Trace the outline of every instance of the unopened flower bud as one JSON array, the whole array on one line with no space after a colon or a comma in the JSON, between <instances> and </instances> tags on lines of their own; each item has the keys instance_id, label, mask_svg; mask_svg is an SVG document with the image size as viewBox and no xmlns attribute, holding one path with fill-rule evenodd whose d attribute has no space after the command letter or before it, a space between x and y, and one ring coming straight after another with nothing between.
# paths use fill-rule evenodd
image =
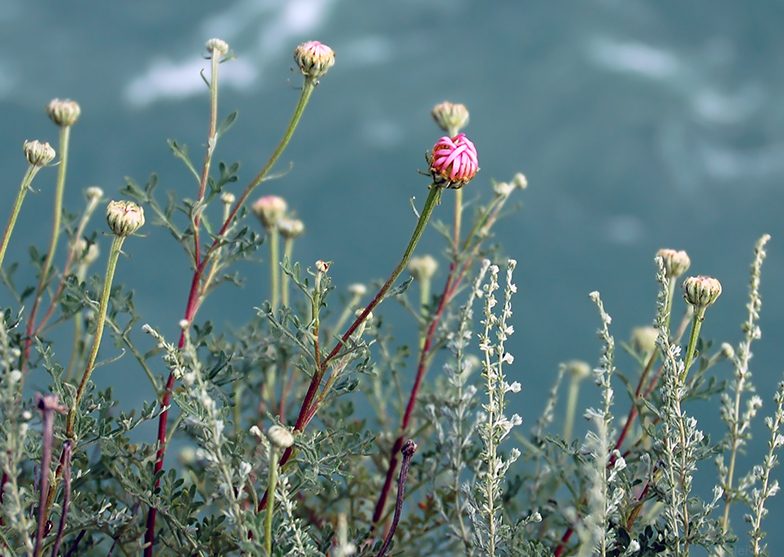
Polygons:
<instances>
[{"instance_id":1,"label":"unopened flower bud","mask_svg":"<svg viewBox=\"0 0 784 557\"><path fill-rule=\"evenodd\" d=\"M368 313L363 322L363 324L372 321L373 317L373 313L372 311ZM365 310L365 308L358 308L354 313L355 318L359 318Z\"/></svg>"},{"instance_id":2,"label":"unopened flower bud","mask_svg":"<svg viewBox=\"0 0 784 557\"><path fill-rule=\"evenodd\" d=\"M492 184L494 192L497 197L507 197L517 188L514 184L502 182Z\"/></svg>"},{"instance_id":3,"label":"unopened flower bud","mask_svg":"<svg viewBox=\"0 0 784 557\"><path fill-rule=\"evenodd\" d=\"M514 175L513 181L514 185L521 189L526 189L528 185L527 178L522 173L518 173Z\"/></svg>"},{"instance_id":4,"label":"unopened flower bud","mask_svg":"<svg viewBox=\"0 0 784 557\"><path fill-rule=\"evenodd\" d=\"M644 354L650 354L656 347L656 342L659 334L658 329L651 326L644 327L637 327L632 330L632 345L637 352Z\"/></svg>"},{"instance_id":5,"label":"unopened flower bud","mask_svg":"<svg viewBox=\"0 0 784 557\"><path fill-rule=\"evenodd\" d=\"M266 196L258 199L252 206L252 211L261 222L266 230L270 230L276 226L278 222L285 214L287 207L287 203L283 198L276 196Z\"/></svg>"},{"instance_id":6,"label":"unopened flower bud","mask_svg":"<svg viewBox=\"0 0 784 557\"><path fill-rule=\"evenodd\" d=\"M734 349L732 345L726 342L722 343L720 353L723 358L730 360L735 357L735 353Z\"/></svg>"},{"instance_id":7,"label":"unopened flower bud","mask_svg":"<svg viewBox=\"0 0 784 557\"><path fill-rule=\"evenodd\" d=\"M291 447L294 443L294 439L292 434L287 428L273 424L266 432L267 437L273 447L277 449L285 449Z\"/></svg>"},{"instance_id":8,"label":"unopened flower bud","mask_svg":"<svg viewBox=\"0 0 784 557\"><path fill-rule=\"evenodd\" d=\"M574 380L581 380L586 378L591 375L591 368L589 364L583 361L579 360L571 360L565 364L566 370Z\"/></svg>"},{"instance_id":9,"label":"unopened flower bud","mask_svg":"<svg viewBox=\"0 0 784 557\"><path fill-rule=\"evenodd\" d=\"M318 260L315 264L316 270L320 273L325 273L327 272L329 268L329 264L325 262L322 260Z\"/></svg>"},{"instance_id":10,"label":"unopened flower bud","mask_svg":"<svg viewBox=\"0 0 784 557\"><path fill-rule=\"evenodd\" d=\"M281 235L285 239L293 239L301 235L305 230L304 224L301 220L284 217L277 222L278 229Z\"/></svg>"},{"instance_id":11,"label":"unopened flower bud","mask_svg":"<svg viewBox=\"0 0 784 557\"><path fill-rule=\"evenodd\" d=\"M697 308L706 308L714 303L721 293L722 289L720 282L716 279L711 277L698 276L687 278L683 283L683 287L685 292L684 297L687 302Z\"/></svg>"},{"instance_id":12,"label":"unopened flower bud","mask_svg":"<svg viewBox=\"0 0 784 557\"><path fill-rule=\"evenodd\" d=\"M331 48L317 41L311 41L299 45L295 50L294 59L303 74L313 79L317 79L325 75L328 70L335 62L335 54Z\"/></svg>"},{"instance_id":13,"label":"unopened flower bud","mask_svg":"<svg viewBox=\"0 0 784 557\"><path fill-rule=\"evenodd\" d=\"M187 319L181 319L178 323L179 326L181 330L187 330L189 326L189 323Z\"/></svg>"},{"instance_id":14,"label":"unopened flower bud","mask_svg":"<svg viewBox=\"0 0 784 557\"><path fill-rule=\"evenodd\" d=\"M52 121L59 126L71 126L76 123L80 115L80 109L79 104L74 101L68 100L53 99L46 107L47 113Z\"/></svg>"},{"instance_id":15,"label":"unopened flower bud","mask_svg":"<svg viewBox=\"0 0 784 557\"><path fill-rule=\"evenodd\" d=\"M104 192L101 187L95 186L91 186L93 187L88 187L85 191L85 195L88 200L92 201L93 200L98 201L104 196Z\"/></svg>"},{"instance_id":16,"label":"unopened flower bud","mask_svg":"<svg viewBox=\"0 0 784 557\"><path fill-rule=\"evenodd\" d=\"M132 235L135 232L143 225L145 221L143 208L131 201L113 201L108 204L106 215L107 221L113 233L118 236L125 237Z\"/></svg>"},{"instance_id":17,"label":"unopened flower bud","mask_svg":"<svg viewBox=\"0 0 784 557\"><path fill-rule=\"evenodd\" d=\"M434 107L431 113L432 116L441 129L450 133L457 133L469 123L469 113L466 107L462 104L455 104L448 102L442 102Z\"/></svg>"},{"instance_id":18,"label":"unopened flower bud","mask_svg":"<svg viewBox=\"0 0 784 557\"><path fill-rule=\"evenodd\" d=\"M31 165L39 167L45 166L54 159L56 154L54 149L46 142L42 143L36 140L32 141L25 141L23 145L23 150L27 160Z\"/></svg>"},{"instance_id":19,"label":"unopened flower bud","mask_svg":"<svg viewBox=\"0 0 784 557\"><path fill-rule=\"evenodd\" d=\"M678 251L671 249L662 249L657 252L658 256L662 258L664 270L667 278L671 280L680 276L686 272L690 266L690 259L685 251Z\"/></svg>"},{"instance_id":20,"label":"unopened flower bud","mask_svg":"<svg viewBox=\"0 0 784 557\"><path fill-rule=\"evenodd\" d=\"M368 288L363 284L359 283L355 283L348 286L348 292L353 296L360 297L366 294Z\"/></svg>"},{"instance_id":21,"label":"unopened flower bud","mask_svg":"<svg viewBox=\"0 0 784 557\"><path fill-rule=\"evenodd\" d=\"M418 280L422 281L429 280L434 275L438 265L437 261L430 255L426 255L419 257L412 257L408 265L408 269L412 276Z\"/></svg>"},{"instance_id":22,"label":"unopened flower bud","mask_svg":"<svg viewBox=\"0 0 784 557\"><path fill-rule=\"evenodd\" d=\"M452 138L442 137L436 144L429 158L430 171L435 184L443 187L459 189L473 178L479 169L477 152L474 144L461 133Z\"/></svg>"},{"instance_id":23,"label":"unopened flower bud","mask_svg":"<svg viewBox=\"0 0 784 557\"><path fill-rule=\"evenodd\" d=\"M97 258L100 252L97 243L88 243L83 237L76 240L74 247L74 255L76 260L86 265L92 264Z\"/></svg>"},{"instance_id":24,"label":"unopened flower bud","mask_svg":"<svg viewBox=\"0 0 784 557\"><path fill-rule=\"evenodd\" d=\"M221 195L221 200L224 204L228 205L232 205L235 201L236 200L235 195L230 192L223 192Z\"/></svg>"},{"instance_id":25,"label":"unopened flower bud","mask_svg":"<svg viewBox=\"0 0 784 557\"><path fill-rule=\"evenodd\" d=\"M225 56L228 52L229 46L226 42L217 38L213 38L208 40L205 45L208 52L212 54L216 54L220 57Z\"/></svg>"}]
</instances>

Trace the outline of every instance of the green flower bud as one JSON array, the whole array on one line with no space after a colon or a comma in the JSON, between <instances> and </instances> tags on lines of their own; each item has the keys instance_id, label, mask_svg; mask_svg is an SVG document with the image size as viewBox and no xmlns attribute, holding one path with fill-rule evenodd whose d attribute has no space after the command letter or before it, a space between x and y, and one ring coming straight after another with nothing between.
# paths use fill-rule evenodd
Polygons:
<instances>
[{"instance_id":1,"label":"green flower bud","mask_svg":"<svg viewBox=\"0 0 784 557\"><path fill-rule=\"evenodd\" d=\"M690 259L685 251L678 251L671 249L662 249L657 252L658 256L662 258L664 270L667 278L671 280L680 276L686 272L690 266Z\"/></svg>"},{"instance_id":2,"label":"green flower bud","mask_svg":"<svg viewBox=\"0 0 784 557\"><path fill-rule=\"evenodd\" d=\"M408 265L408 269L412 276L418 280L422 281L431 279L436 271L439 263L430 255L425 255L420 257L412 257Z\"/></svg>"},{"instance_id":3,"label":"green flower bud","mask_svg":"<svg viewBox=\"0 0 784 557\"><path fill-rule=\"evenodd\" d=\"M468 124L470 115L466 107L462 104L455 104L448 102L442 102L434 107L431 113L432 116L441 129L453 135L457 133Z\"/></svg>"},{"instance_id":4,"label":"green flower bud","mask_svg":"<svg viewBox=\"0 0 784 557\"><path fill-rule=\"evenodd\" d=\"M214 38L207 41L205 46L208 52L212 54L216 54L220 57L224 56L228 53L229 45L224 41L220 39Z\"/></svg>"},{"instance_id":5,"label":"green flower bud","mask_svg":"<svg viewBox=\"0 0 784 557\"><path fill-rule=\"evenodd\" d=\"M285 239L294 239L303 233L305 228L304 224L301 220L284 217L278 221L277 226L281 236Z\"/></svg>"},{"instance_id":6,"label":"green flower bud","mask_svg":"<svg viewBox=\"0 0 784 557\"><path fill-rule=\"evenodd\" d=\"M113 201L108 204L106 215L108 224L113 233L118 236L125 237L132 235L135 232L143 225L145 221L143 208L131 201Z\"/></svg>"},{"instance_id":7,"label":"green flower bud","mask_svg":"<svg viewBox=\"0 0 784 557\"><path fill-rule=\"evenodd\" d=\"M683 287L685 292L684 297L687 302L697 308L706 308L713 304L720 295L722 291L721 283L716 279L711 277L698 276L687 278L683 283Z\"/></svg>"},{"instance_id":8,"label":"green flower bud","mask_svg":"<svg viewBox=\"0 0 784 557\"><path fill-rule=\"evenodd\" d=\"M80 115L80 106L75 101L67 100L53 99L46 107L47 113L52 121L59 126L71 126L76 123Z\"/></svg>"},{"instance_id":9,"label":"green flower bud","mask_svg":"<svg viewBox=\"0 0 784 557\"><path fill-rule=\"evenodd\" d=\"M646 354L650 354L656 347L656 342L658 338L658 329L651 326L644 327L637 327L632 330L632 345L639 353Z\"/></svg>"},{"instance_id":10,"label":"green flower bud","mask_svg":"<svg viewBox=\"0 0 784 557\"><path fill-rule=\"evenodd\" d=\"M294 57L295 61L304 75L317 79L325 75L328 70L335 62L335 58L334 51L329 47L317 41L311 41L299 45L295 50Z\"/></svg>"},{"instance_id":11,"label":"green flower bud","mask_svg":"<svg viewBox=\"0 0 784 557\"><path fill-rule=\"evenodd\" d=\"M273 425L266 432L267 437L272 446L277 449L285 449L291 447L294 443L294 438L290 431L286 428L278 425Z\"/></svg>"},{"instance_id":12,"label":"green flower bud","mask_svg":"<svg viewBox=\"0 0 784 557\"><path fill-rule=\"evenodd\" d=\"M54 159L56 154L54 149L47 143L41 143L36 140L30 142L26 141L24 142L23 149L28 162L34 166L41 167L45 166Z\"/></svg>"},{"instance_id":13,"label":"green flower bud","mask_svg":"<svg viewBox=\"0 0 784 557\"><path fill-rule=\"evenodd\" d=\"M278 222L284 215L287 209L287 203L283 198L276 196L266 196L260 198L253 204L251 208L256 217L261 221L265 229L269 231L276 226Z\"/></svg>"}]
</instances>

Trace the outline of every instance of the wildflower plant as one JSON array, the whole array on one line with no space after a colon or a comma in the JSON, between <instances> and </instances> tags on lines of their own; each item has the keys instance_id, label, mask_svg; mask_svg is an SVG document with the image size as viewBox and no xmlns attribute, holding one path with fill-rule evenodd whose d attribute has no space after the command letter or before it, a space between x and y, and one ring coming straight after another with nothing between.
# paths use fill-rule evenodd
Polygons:
<instances>
[{"instance_id":1,"label":"wildflower plant","mask_svg":"<svg viewBox=\"0 0 784 557\"><path fill-rule=\"evenodd\" d=\"M288 125L266 163L242 184L239 164L218 162L220 140L238 120L236 112L218 120L221 66L234 58L228 43L214 38L205 43L209 105L205 151L199 165L176 140L168 144L194 181L190 197L161 199L155 174L143 184L129 178L118 199L107 203L104 224L92 219L107 201L102 188L90 187L77 214L64 210L70 135L78 131L79 103L54 99L45 110L59 130L51 237L47 249L30 248L35 284L15 285L19 239L11 235L33 177L56 158L54 149L44 142L25 142L26 171L0 246L0 274L12 300L0 315L0 552L4 555L187 555L334 556L369 555L686 556L699 546L718 556L738 549L740 527L731 523L730 506L747 505L749 552L763 556L767 500L778 492L777 454L784 442L784 382L773 398L775 407L766 418L767 452L741 477L739 460L764 401L753 393L750 367L752 342L760 337L761 271L767 235L757 243L743 341L714 350L704 328L724 286L715 278L696 276L682 282L687 305L678 303L677 281L692 265L686 252L666 249L657 254L659 294L653 325L634 332L632 343L616 345L610 314L597 292L590 295L599 310L599 355L596 367L564 357L539 416L509 411L526 382L525 355L509 353L514 320L531 318L513 311L517 246L492 245L493 228L528 181L519 173L508 182L487 182L478 176L480 151L463 131L470 121L466 106L445 101L431 111L442 132L426 156L429 191L383 282L334 283L328 261L298 262L296 247L311 236L284 195L293 174L276 167L321 80L327 86L336 53L319 41L304 42L293 51L303 82ZM136 312L133 288L122 284L124 255L155 248L143 235L152 224L164 228L189 258L189 278L176 338L168 339ZM205 300L218 288L243 282L233 267L243 260L270 286L265 300L247 299L254 317L233 331L223 327L223 315L202 315ZM94 378L120 366L148 379L157 396L126 413L115 408L125 393L97 389ZM693 400L720 398L725 438L711 443L694 417ZM393 298L410 312L406 326L417 330L415 346L398 344L386 311ZM418 240L430 229L444 238L444 257L417 253ZM710 470L709 459L717 464L716 486L706 498L697 481ZM714 367L729 359L735 372L732 383L716 381ZM69 326L74 346L66 347L52 329ZM585 412L578 409L579 392L595 400ZM632 370L618 355L618 345L631 354Z\"/></svg>"}]
</instances>

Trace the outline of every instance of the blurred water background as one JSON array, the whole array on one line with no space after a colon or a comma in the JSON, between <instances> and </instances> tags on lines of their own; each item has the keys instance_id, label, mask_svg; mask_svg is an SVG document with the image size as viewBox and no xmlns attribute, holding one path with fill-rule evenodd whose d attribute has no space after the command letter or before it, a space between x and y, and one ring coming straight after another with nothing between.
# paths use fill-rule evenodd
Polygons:
<instances>
[{"instance_id":1,"label":"blurred water background","mask_svg":"<svg viewBox=\"0 0 784 557\"><path fill-rule=\"evenodd\" d=\"M193 179L165 145L168 138L190 145L194 161L201 161L207 130L208 95L198 71L209 67L202 57L204 41L214 36L228 41L238 59L222 67L221 115L239 109L240 121L219 143L218 160L242 162L238 193L263 164L278 141L296 103L301 76L291 70L293 48L305 40L318 39L335 49L338 61L318 87L279 169L292 160L293 170L281 180L263 184L258 194L282 194L308 227L295 256L306 266L320 259L335 261L330 273L340 292L350 283L386 277L395 265L414 226L409 197L424 201L428 180L415 172L425 167L423 155L440 135L428 112L443 99L467 104L472 116L466 132L478 147L482 172L466 189L467 199L520 171L528 177L530 188L519 196L526 205L496 228L505 255L518 259L512 378L525 386L511 405L531 427L560 364L575 357L596 363L601 346L594 333L600 322L587 293L601 291L617 341L628 340L631 328L652 323L655 307L654 254L663 247L687 250L692 260L691 273L719 277L725 290L703 326L703 337L737 344L746 304L753 244L765 232L773 236L763 271L762 339L754 345L753 378L771 413L771 395L784 370L779 356L784 330L784 227L782 218L784 165L784 3L772 0L751 3L641 0L480 1L236 0L218 4L206 1L58 2L51 0L1 0L0 11L3 52L0 62L0 163L6 174L0 204L7 217L25 166L21 148L24 139L57 140L57 131L42 109L52 97L76 99L83 113L73 132L66 204L73 212L83 207L82 189L99 184L114 199L128 175L143 183L151 172L159 173L161 193L172 189L181 197L194 195ZM168 232L147 224L146 237L127 240L116 280L136 290L136 308L146 321L173 338L184 309L190 274L186 257ZM244 264L245 289L223 286L200 311L199 318L237 325L247 321L267 295L266 269ZM26 260L28 245L48 246L55 170L42 171L33 185L42 192L28 197L6 261ZM113 365L110 379L127 409L155 397L141 369L128 357ZM406 342L414 338L413 324L393 301L384 308ZM774 525L784 511L784 496L773 500L767 527L772 548L784 541ZM694 409L714 436L723 433L716 403ZM768 431L758 419L753 460L744 459L741 471L760 461ZM441 254L445 246L432 229L417 252ZM597 400L592 384L582 391L585 404ZM619 390L617 415L625 414L629 405ZM739 504L733 528L745 532ZM716 373L729 379L732 368L724 363ZM632 362L619 355L620 369L630 370ZM701 471L712 478L713 464L705 461ZM448 221L448 204L436 216ZM105 230L100 216L92 229Z\"/></svg>"}]
</instances>

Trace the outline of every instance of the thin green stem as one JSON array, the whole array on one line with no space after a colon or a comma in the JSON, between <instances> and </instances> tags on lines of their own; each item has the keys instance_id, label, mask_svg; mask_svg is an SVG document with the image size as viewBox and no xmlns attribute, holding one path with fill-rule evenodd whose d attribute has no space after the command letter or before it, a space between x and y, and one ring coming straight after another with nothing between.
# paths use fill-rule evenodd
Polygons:
<instances>
[{"instance_id":1,"label":"thin green stem","mask_svg":"<svg viewBox=\"0 0 784 557\"><path fill-rule=\"evenodd\" d=\"M7 247L21 207L24 198L35 175L41 167L34 165L30 165L27 170L22 180L19 192L16 199L14 207L4 233L0 247L0 268L2 265Z\"/></svg>"},{"instance_id":2,"label":"thin green stem","mask_svg":"<svg viewBox=\"0 0 784 557\"><path fill-rule=\"evenodd\" d=\"M270 248L270 262L271 296L271 308L273 312L276 312L280 305L280 277L279 232L276 225L269 229L268 233Z\"/></svg>"},{"instance_id":3,"label":"thin green stem","mask_svg":"<svg viewBox=\"0 0 784 557\"><path fill-rule=\"evenodd\" d=\"M285 307L289 307L289 285L290 279L289 275L281 271L281 285L280 285L282 304ZM284 260L290 264L292 260L294 238L286 238L284 241Z\"/></svg>"},{"instance_id":4,"label":"thin green stem","mask_svg":"<svg viewBox=\"0 0 784 557\"><path fill-rule=\"evenodd\" d=\"M200 258L200 220L201 212L204 208L201 204L204 198L211 165L212 156L216 147L217 139L216 133L217 127L218 91L218 72L220 60L213 50L211 62L210 97L210 117L207 149L204 162L200 181L197 205L199 205L198 211L193 215L194 237L194 262L198 265Z\"/></svg>"},{"instance_id":5,"label":"thin green stem","mask_svg":"<svg viewBox=\"0 0 784 557\"><path fill-rule=\"evenodd\" d=\"M60 157L55 195L52 233L49 248L41 273L38 287L31 311L27 326L24 359L26 365L32 343L32 338L35 327L35 317L44 292L48 284L53 261L60 233L62 212L62 207L67 167L69 147L70 126L60 126L59 151Z\"/></svg>"},{"instance_id":6,"label":"thin green stem","mask_svg":"<svg viewBox=\"0 0 784 557\"><path fill-rule=\"evenodd\" d=\"M108 263L96 321L96 330L93 340L92 348L87 360L84 371L66 420L66 439L72 439L75 419L80 400L94 368L102 337L113 279L120 250L125 237L121 236L115 236L111 245Z\"/></svg>"},{"instance_id":7,"label":"thin green stem","mask_svg":"<svg viewBox=\"0 0 784 557\"><path fill-rule=\"evenodd\" d=\"M575 412L578 399L579 389L580 383L582 379L575 374L572 374L568 393L566 413L564 422L563 435L564 439L567 443L571 442L572 429L574 424Z\"/></svg>"},{"instance_id":8,"label":"thin green stem","mask_svg":"<svg viewBox=\"0 0 784 557\"><path fill-rule=\"evenodd\" d=\"M705 312L706 307L695 307L689 341L684 362L684 368L680 378L681 383L685 380L693 360L700 331Z\"/></svg>"},{"instance_id":9,"label":"thin green stem","mask_svg":"<svg viewBox=\"0 0 784 557\"><path fill-rule=\"evenodd\" d=\"M370 313L382 302L391 287L406 267L415 248L422 235L435 207L440 202L442 190L440 186L433 183L430 187L430 192L420 215L413 233L401 260L389 278L369 304L355 320L334 347L327 357L323 359L313 375L308 390L302 403L295 427L295 431L303 431L315 414L310 411L319 387L327 369L331 362L340 352L352 335L367 318ZM285 464L291 456L293 450L289 447L284 453L281 460L281 465ZM267 503L268 492L259 504L260 511Z\"/></svg>"},{"instance_id":10,"label":"thin green stem","mask_svg":"<svg viewBox=\"0 0 784 557\"><path fill-rule=\"evenodd\" d=\"M278 474L279 451L275 446L270 446L269 480L268 493L270 498L266 509L265 524L265 545L266 555L272 556L272 522L274 510L274 500Z\"/></svg>"}]
</instances>

